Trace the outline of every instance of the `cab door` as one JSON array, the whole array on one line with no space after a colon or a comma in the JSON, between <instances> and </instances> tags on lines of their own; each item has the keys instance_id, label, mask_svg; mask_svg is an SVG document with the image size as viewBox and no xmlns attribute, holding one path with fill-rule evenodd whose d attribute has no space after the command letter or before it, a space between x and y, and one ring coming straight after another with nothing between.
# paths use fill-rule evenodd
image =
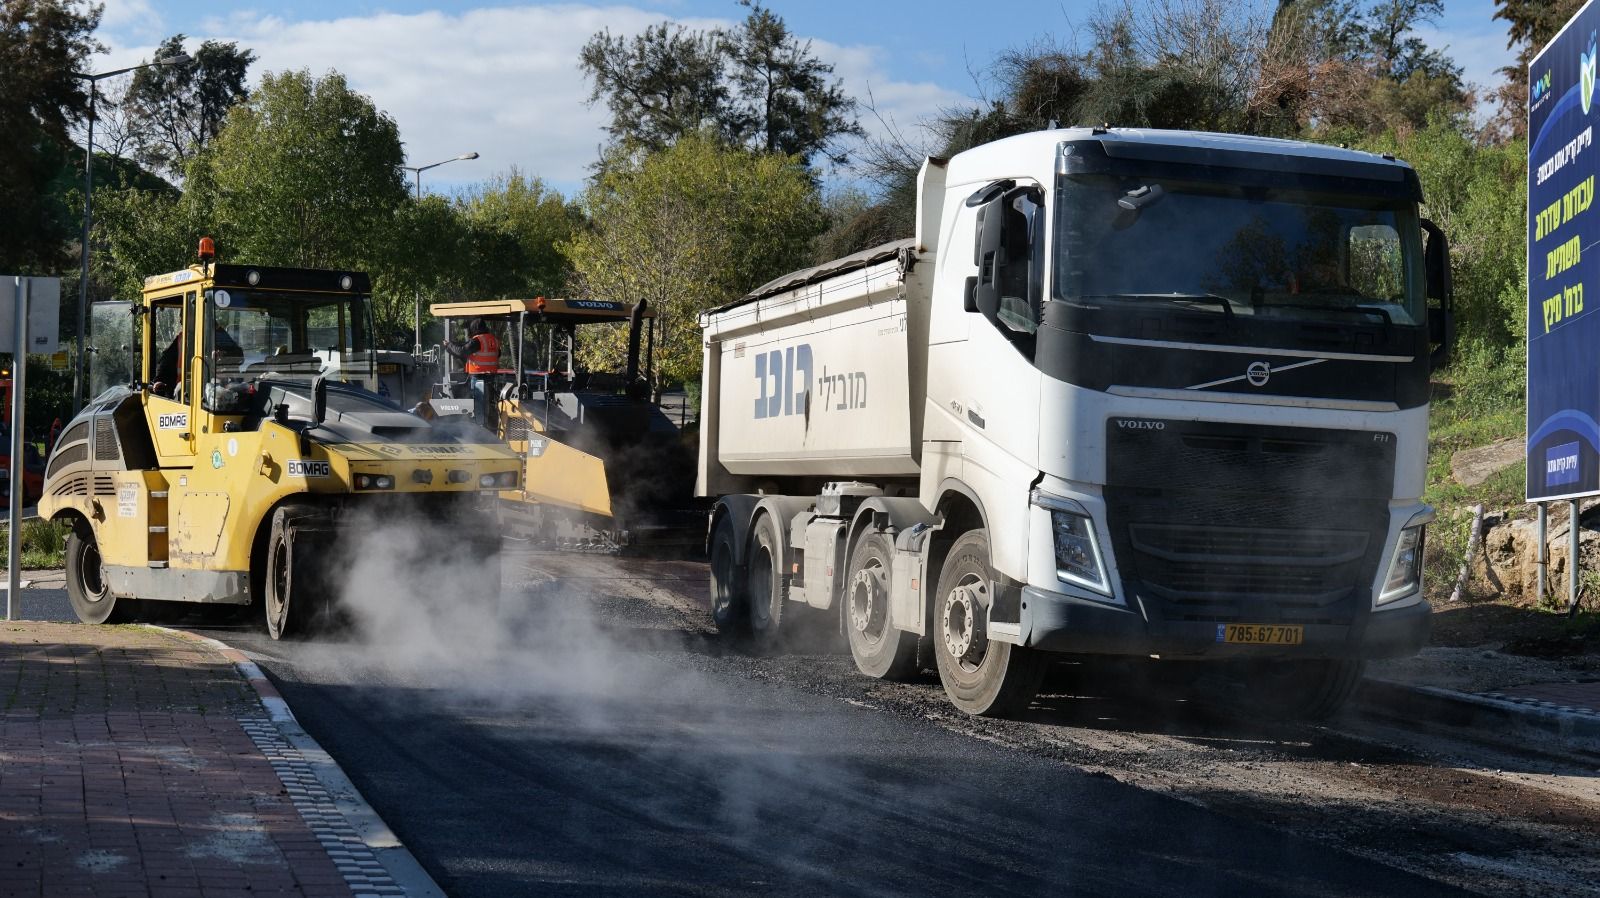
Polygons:
<instances>
[{"instance_id":1,"label":"cab door","mask_svg":"<svg viewBox=\"0 0 1600 898\"><path fill-rule=\"evenodd\" d=\"M199 373L195 370L194 321L196 292L190 292L152 300L144 322L144 383L149 385L144 394L149 426L161 467L193 467L194 435L198 417L195 397L200 381Z\"/></svg>"}]
</instances>

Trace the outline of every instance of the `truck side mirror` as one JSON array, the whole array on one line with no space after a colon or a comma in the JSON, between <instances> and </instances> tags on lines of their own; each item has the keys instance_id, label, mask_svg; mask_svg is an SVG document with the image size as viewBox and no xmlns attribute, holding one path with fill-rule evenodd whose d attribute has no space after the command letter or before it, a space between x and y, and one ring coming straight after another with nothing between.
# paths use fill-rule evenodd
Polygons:
<instances>
[{"instance_id":1,"label":"truck side mirror","mask_svg":"<svg viewBox=\"0 0 1600 898\"><path fill-rule=\"evenodd\" d=\"M1436 369L1448 363L1455 337L1455 324L1453 314L1453 284L1448 241L1442 229L1430 220L1422 219L1421 226L1428 239L1424 259L1426 286L1425 294L1430 303L1428 309L1428 321L1429 341L1434 347L1430 355L1430 365ZM1437 306L1430 304L1435 300L1439 302Z\"/></svg>"},{"instance_id":2,"label":"truck side mirror","mask_svg":"<svg viewBox=\"0 0 1600 898\"><path fill-rule=\"evenodd\" d=\"M970 293L969 308L980 313L993 324L997 321L1001 297L1000 275L1004 261L1002 252L1005 220L1002 195L984 203L977 214L976 229L976 260L979 272Z\"/></svg>"}]
</instances>

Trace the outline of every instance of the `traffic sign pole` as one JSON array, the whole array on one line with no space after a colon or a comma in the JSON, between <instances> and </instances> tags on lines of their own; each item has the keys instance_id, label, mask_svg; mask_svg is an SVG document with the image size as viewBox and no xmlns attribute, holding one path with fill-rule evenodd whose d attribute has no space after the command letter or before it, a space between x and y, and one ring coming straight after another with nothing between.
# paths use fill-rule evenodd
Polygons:
<instances>
[{"instance_id":1,"label":"traffic sign pole","mask_svg":"<svg viewBox=\"0 0 1600 898\"><path fill-rule=\"evenodd\" d=\"M21 585L21 513L24 488L22 472L26 359L28 344L28 304L31 297L31 278L17 277L15 281L14 326L14 342L12 362L11 419L10 436L8 557L6 610L6 620L15 620L16 602Z\"/></svg>"}]
</instances>

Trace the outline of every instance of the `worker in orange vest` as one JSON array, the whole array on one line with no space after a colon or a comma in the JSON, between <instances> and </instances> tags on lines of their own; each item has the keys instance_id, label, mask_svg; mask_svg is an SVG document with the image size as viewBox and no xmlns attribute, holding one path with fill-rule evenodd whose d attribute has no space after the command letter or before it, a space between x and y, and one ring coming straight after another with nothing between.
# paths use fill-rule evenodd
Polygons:
<instances>
[{"instance_id":1,"label":"worker in orange vest","mask_svg":"<svg viewBox=\"0 0 1600 898\"><path fill-rule=\"evenodd\" d=\"M475 404L474 414L477 422L493 430L496 422L494 407L497 390L497 377L499 370L500 340L483 318L476 318L470 322L468 330L469 338L462 344L447 343L443 345L451 355L462 361L469 380Z\"/></svg>"}]
</instances>

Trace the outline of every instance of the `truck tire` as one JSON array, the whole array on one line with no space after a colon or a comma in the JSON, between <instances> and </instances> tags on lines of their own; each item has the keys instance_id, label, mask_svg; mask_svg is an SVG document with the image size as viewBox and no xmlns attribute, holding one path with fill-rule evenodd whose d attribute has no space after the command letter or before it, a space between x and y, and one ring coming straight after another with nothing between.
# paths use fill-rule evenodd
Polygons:
<instances>
[{"instance_id":1,"label":"truck tire","mask_svg":"<svg viewBox=\"0 0 1600 898\"><path fill-rule=\"evenodd\" d=\"M771 514L761 514L753 530L747 561L747 587L750 634L757 648L770 649L777 645L781 637L789 580L787 574L781 536Z\"/></svg>"},{"instance_id":2,"label":"truck tire","mask_svg":"<svg viewBox=\"0 0 1600 898\"><path fill-rule=\"evenodd\" d=\"M319 600L316 591L320 585L311 564L304 558L296 562L292 559L289 542L290 532L298 518L312 516L314 510L295 506L283 506L274 512L267 548L264 584L264 616L269 636L274 640L308 635L315 607Z\"/></svg>"},{"instance_id":3,"label":"truck tire","mask_svg":"<svg viewBox=\"0 0 1600 898\"><path fill-rule=\"evenodd\" d=\"M1014 716L1027 708L1037 691L1048 663L1045 656L1036 650L988 639L985 632L992 589L986 529L975 529L960 536L951 547L940 571L930 624L938 670L947 695L955 706L968 714L995 717Z\"/></svg>"},{"instance_id":4,"label":"truck tire","mask_svg":"<svg viewBox=\"0 0 1600 898\"><path fill-rule=\"evenodd\" d=\"M737 537L731 516L723 515L713 529L710 548L709 608L713 624L720 634L727 636L743 635L748 625L746 583L738 576L735 562Z\"/></svg>"},{"instance_id":5,"label":"truck tire","mask_svg":"<svg viewBox=\"0 0 1600 898\"><path fill-rule=\"evenodd\" d=\"M87 527L74 527L65 543L65 567L66 589L74 613L81 622L88 624L114 624L130 622L137 617L139 608L137 600L118 597L111 592L95 538Z\"/></svg>"},{"instance_id":6,"label":"truck tire","mask_svg":"<svg viewBox=\"0 0 1600 898\"><path fill-rule=\"evenodd\" d=\"M844 628L852 655L858 670L869 676L882 679L903 679L917 673L916 657L917 635L896 629L893 622L890 607L893 549L889 537L882 532L863 529L850 553L845 582L845 601L840 604Z\"/></svg>"}]
</instances>

